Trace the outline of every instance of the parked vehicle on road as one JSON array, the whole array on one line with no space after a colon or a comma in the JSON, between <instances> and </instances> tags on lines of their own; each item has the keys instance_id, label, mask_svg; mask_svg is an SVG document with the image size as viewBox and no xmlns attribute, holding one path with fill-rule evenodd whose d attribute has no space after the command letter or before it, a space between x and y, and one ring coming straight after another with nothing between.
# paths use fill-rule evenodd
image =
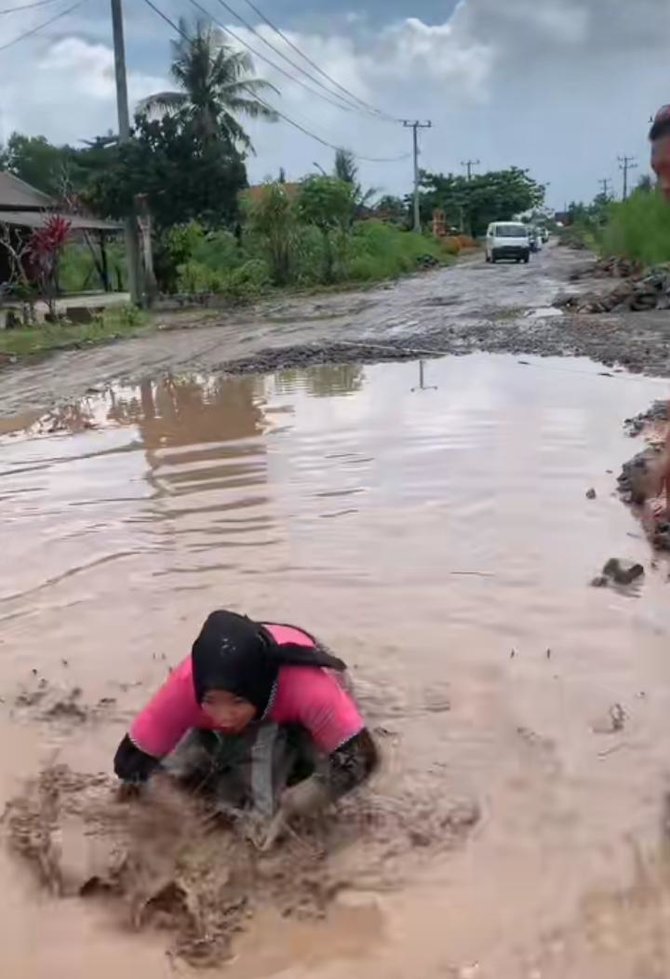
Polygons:
<instances>
[{"instance_id":1,"label":"parked vehicle on road","mask_svg":"<svg viewBox=\"0 0 670 979\"><path fill-rule=\"evenodd\" d=\"M530 257L531 245L527 226L519 222L493 222L489 226L487 231L485 249L487 262L495 263L500 260L505 259L528 263Z\"/></svg>"}]
</instances>

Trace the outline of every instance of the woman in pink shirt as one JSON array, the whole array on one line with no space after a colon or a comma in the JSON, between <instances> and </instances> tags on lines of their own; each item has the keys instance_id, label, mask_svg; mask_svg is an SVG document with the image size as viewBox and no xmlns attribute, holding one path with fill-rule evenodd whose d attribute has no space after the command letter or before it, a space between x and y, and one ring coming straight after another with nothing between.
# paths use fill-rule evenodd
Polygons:
<instances>
[{"instance_id":1,"label":"woman in pink shirt","mask_svg":"<svg viewBox=\"0 0 670 979\"><path fill-rule=\"evenodd\" d=\"M290 817L313 814L366 780L377 764L377 750L356 704L343 683L344 664L306 632L293 626L255 622L244 616L224 610L211 612L192 648L191 655L179 665L135 721L117 749L114 764L116 775L128 784L144 783L159 766L186 784L208 792L222 811L249 815L266 825L265 845L272 843Z\"/></svg>"}]
</instances>

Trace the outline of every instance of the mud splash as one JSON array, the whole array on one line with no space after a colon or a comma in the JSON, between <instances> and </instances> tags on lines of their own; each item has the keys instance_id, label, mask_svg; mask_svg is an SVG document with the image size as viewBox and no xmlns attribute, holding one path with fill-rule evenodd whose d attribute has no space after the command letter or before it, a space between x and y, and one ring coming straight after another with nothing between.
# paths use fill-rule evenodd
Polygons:
<instances>
[{"instance_id":1,"label":"mud splash","mask_svg":"<svg viewBox=\"0 0 670 979\"><path fill-rule=\"evenodd\" d=\"M367 793L341 803L338 815L300 826L273 854L262 854L202 801L185 795L164 776L155 778L139 797L121 795L117 781L107 776L78 774L63 765L46 769L6 806L4 818L11 848L31 865L41 884L57 897L104 898L121 923L138 931L151 926L171 934L169 953L197 966L219 965L232 955L232 937L244 930L259 907L271 906L285 918L322 918L338 892L361 886L399 886L407 882L410 865L416 869L431 856L462 844L480 816L476 804L424 799L425 810L418 812L409 799L380 799ZM333 863L328 856L356 845L356 860L346 872L341 861ZM390 868L400 846L404 851L401 876Z\"/></svg>"}]
</instances>

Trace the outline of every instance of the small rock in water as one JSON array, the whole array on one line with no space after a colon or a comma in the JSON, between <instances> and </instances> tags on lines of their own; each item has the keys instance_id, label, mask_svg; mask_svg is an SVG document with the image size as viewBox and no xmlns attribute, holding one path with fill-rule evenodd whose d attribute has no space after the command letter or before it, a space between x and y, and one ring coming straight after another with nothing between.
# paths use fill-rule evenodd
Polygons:
<instances>
[{"instance_id":1,"label":"small rock in water","mask_svg":"<svg viewBox=\"0 0 670 979\"><path fill-rule=\"evenodd\" d=\"M599 588L607 587L609 580L605 575L598 575L593 578L590 583L592 587Z\"/></svg>"},{"instance_id":2,"label":"small rock in water","mask_svg":"<svg viewBox=\"0 0 670 979\"><path fill-rule=\"evenodd\" d=\"M590 488L586 493L586 498L590 500L592 500L596 498L596 491L594 488Z\"/></svg>"},{"instance_id":3,"label":"small rock in water","mask_svg":"<svg viewBox=\"0 0 670 979\"><path fill-rule=\"evenodd\" d=\"M617 703L610 707L606 716L593 724L592 728L595 733L602 734L610 734L619 732L624 729L626 718L626 713L621 704Z\"/></svg>"},{"instance_id":4,"label":"small rock in water","mask_svg":"<svg viewBox=\"0 0 670 979\"><path fill-rule=\"evenodd\" d=\"M605 578L613 580L616 584L627 585L631 583L644 575L644 567L638 563L616 558L610 558L603 567L602 574Z\"/></svg>"}]
</instances>

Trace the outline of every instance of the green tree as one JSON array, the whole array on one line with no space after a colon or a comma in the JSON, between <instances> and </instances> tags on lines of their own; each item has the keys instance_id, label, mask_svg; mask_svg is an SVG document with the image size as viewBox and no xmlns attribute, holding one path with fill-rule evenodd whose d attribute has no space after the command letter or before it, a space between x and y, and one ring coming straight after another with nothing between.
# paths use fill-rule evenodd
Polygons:
<instances>
[{"instance_id":1,"label":"green tree","mask_svg":"<svg viewBox=\"0 0 670 979\"><path fill-rule=\"evenodd\" d=\"M293 272L298 229L296 211L292 200L281 182L266 184L259 195L246 205L249 232L258 236L261 243L261 248L268 263L274 285L284 285L291 281Z\"/></svg>"},{"instance_id":2,"label":"green tree","mask_svg":"<svg viewBox=\"0 0 670 979\"><path fill-rule=\"evenodd\" d=\"M512 219L515 215L542 205L546 189L530 177L528 171L515 167L504 170L474 175L468 180L465 176L451 174L445 175L421 171L421 190L420 203L423 220L429 221L435 208L444 210L449 223L461 225L465 231L477 236L483 234L491 221Z\"/></svg>"},{"instance_id":3,"label":"green tree","mask_svg":"<svg viewBox=\"0 0 670 979\"><path fill-rule=\"evenodd\" d=\"M374 209L376 215L379 219L390 221L396 224L408 224L409 209L406 201L399 197L391 195L384 195L377 202Z\"/></svg>"},{"instance_id":4,"label":"green tree","mask_svg":"<svg viewBox=\"0 0 670 979\"><path fill-rule=\"evenodd\" d=\"M364 191L358 179L358 167L353 152L346 149L340 148L336 150L333 176L339 180L352 186L353 190L354 212L352 212L352 219L355 214L359 215L369 204L372 199L378 192L376 188L370 188Z\"/></svg>"},{"instance_id":5,"label":"green tree","mask_svg":"<svg viewBox=\"0 0 670 979\"><path fill-rule=\"evenodd\" d=\"M86 199L98 214L118 218L128 213L136 194L147 194L156 229L160 231L174 225L198 221L208 228L233 225L238 217L238 192L246 185L246 169L241 155L230 143L223 141L202 140L193 123L169 115L155 121L141 115L137 120L132 138L127 142L104 151L104 166L96 159L90 170Z\"/></svg>"},{"instance_id":6,"label":"green tree","mask_svg":"<svg viewBox=\"0 0 670 979\"><path fill-rule=\"evenodd\" d=\"M250 139L238 121L239 116L276 121L278 115L271 110L260 96L267 90L275 90L269 83L252 75L254 68L252 59L248 53L235 50L223 42L221 31L199 19L191 28L183 17L179 22L180 38L171 42L172 54L171 75L179 87L179 91L165 91L149 96L140 103L139 111L150 119L173 115L190 124L201 139L223 139L244 150L252 150Z\"/></svg>"},{"instance_id":7,"label":"green tree","mask_svg":"<svg viewBox=\"0 0 670 979\"><path fill-rule=\"evenodd\" d=\"M334 176L341 181L352 184L357 184L358 170L354 155L351 151L341 148L336 150L335 154L334 169Z\"/></svg>"},{"instance_id":8,"label":"green tree","mask_svg":"<svg viewBox=\"0 0 670 979\"><path fill-rule=\"evenodd\" d=\"M62 192L64 184L68 183L80 176L77 170L77 151L68 146L54 146L43 136L31 137L15 132L10 136L5 148L0 154L0 168L8 170L25 182L51 196L58 197Z\"/></svg>"},{"instance_id":9,"label":"green tree","mask_svg":"<svg viewBox=\"0 0 670 979\"><path fill-rule=\"evenodd\" d=\"M323 276L326 283L334 282L335 277L335 260L338 248L342 250L346 242L346 235L351 223L355 208L355 187L350 183L330 176L310 176L303 182L297 203L299 217L306 223L316 226L321 231L323 239L324 269Z\"/></svg>"}]
</instances>

